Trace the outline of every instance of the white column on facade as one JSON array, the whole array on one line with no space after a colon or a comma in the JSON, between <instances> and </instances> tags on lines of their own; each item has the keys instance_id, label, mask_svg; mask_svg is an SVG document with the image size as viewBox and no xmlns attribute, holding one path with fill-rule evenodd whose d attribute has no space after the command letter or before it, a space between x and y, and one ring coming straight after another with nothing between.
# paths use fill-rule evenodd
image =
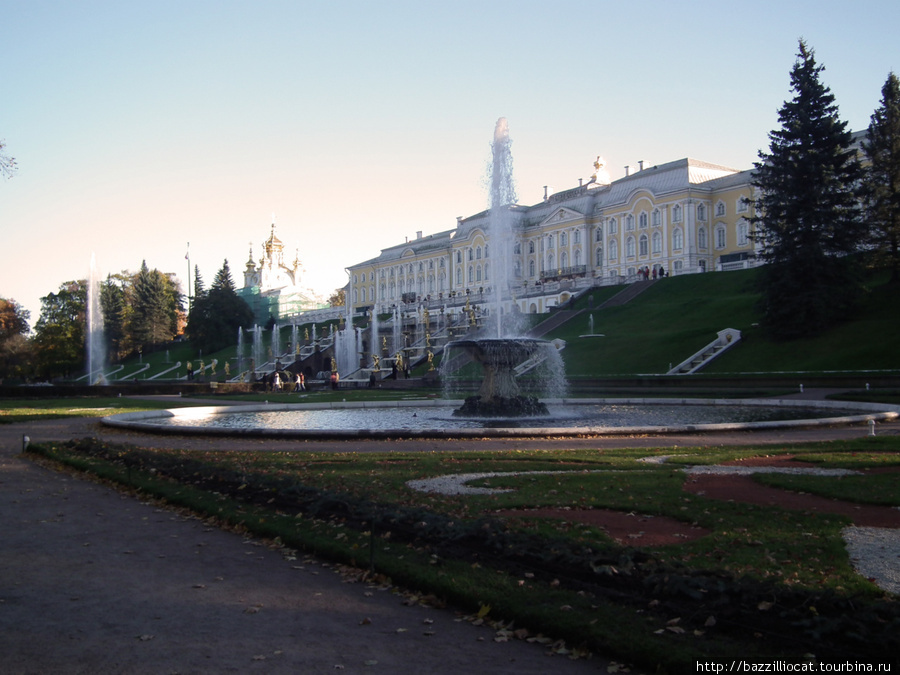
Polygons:
<instances>
[{"instance_id":1,"label":"white column on facade","mask_svg":"<svg viewBox=\"0 0 900 675\"><path fill-rule=\"evenodd\" d=\"M692 199L687 199L682 209L685 234L685 241L684 243L687 248L687 263L688 271L695 271L698 264L698 251L696 239L697 237L695 217Z\"/></svg>"}]
</instances>

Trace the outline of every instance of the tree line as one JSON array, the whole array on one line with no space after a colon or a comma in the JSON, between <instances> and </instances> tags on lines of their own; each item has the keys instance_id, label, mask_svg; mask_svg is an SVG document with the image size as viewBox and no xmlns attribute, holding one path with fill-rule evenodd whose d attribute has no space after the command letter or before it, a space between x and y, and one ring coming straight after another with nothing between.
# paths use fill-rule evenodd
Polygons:
<instances>
[{"instance_id":1,"label":"tree line","mask_svg":"<svg viewBox=\"0 0 900 675\"><path fill-rule=\"evenodd\" d=\"M175 276L148 267L144 260L136 274L125 271L107 276L99 285L98 291L103 320L103 336L108 361L112 362L163 347L181 336L187 337L198 352L210 353L236 343L238 327L250 327L254 316L246 302L238 296L226 260L208 291L204 288L199 270L195 267L195 293L193 298L186 298ZM32 332L29 326L30 313L14 300L0 298L0 379L13 381L44 380L77 376L85 373L88 297L88 281L84 279L64 282L58 290L41 298L41 312ZM184 309L186 299L190 310Z\"/></svg>"},{"instance_id":2,"label":"tree line","mask_svg":"<svg viewBox=\"0 0 900 675\"><path fill-rule=\"evenodd\" d=\"M866 291L864 283L866 268L883 267L890 270L890 283L900 284L900 83L892 71L882 87L880 104L873 114L859 153L854 146L852 133L840 118L834 96L820 78L824 68L816 62L813 50L801 39L798 56L789 76L794 94L779 110L780 127L769 133L770 149L759 153L760 161L755 163L754 236L760 257L767 263L763 268L760 308L764 325L772 337L786 340L815 335L853 315Z\"/></svg>"}]
</instances>

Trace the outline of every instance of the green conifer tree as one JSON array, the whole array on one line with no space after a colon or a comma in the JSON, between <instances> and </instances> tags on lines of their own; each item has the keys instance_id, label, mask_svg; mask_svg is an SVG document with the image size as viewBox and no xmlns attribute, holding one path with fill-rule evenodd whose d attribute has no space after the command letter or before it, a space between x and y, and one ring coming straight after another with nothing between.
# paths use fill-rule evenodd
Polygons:
<instances>
[{"instance_id":1,"label":"green conifer tree","mask_svg":"<svg viewBox=\"0 0 900 675\"><path fill-rule=\"evenodd\" d=\"M817 334L849 314L855 306L860 288L853 259L848 255L859 249L864 237L858 198L861 169L851 148L852 136L838 116L838 110L831 92L819 79L824 68L816 63L813 52L801 39L798 57L790 76L794 98L784 103L779 112L780 128L769 133L770 149L768 153L760 151L753 182L760 196L755 200L754 237L764 261L762 309L764 324L776 338L786 339Z\"/></svg>"},{"instance_id":2,"label":"green conifer tree","mask_svg":"<svg viewBox=\"0 0 900 675\"><path fill-rule=\"evenodd\" d=\"M895 283L900 282L900 81L892 71L882 88L881 106L872 115L866 140L861 144L869 162L865 169L865 188L867 217L871 228L872 239L878 255L892 271L891 280Z\"/></svg>"}]
</instances>

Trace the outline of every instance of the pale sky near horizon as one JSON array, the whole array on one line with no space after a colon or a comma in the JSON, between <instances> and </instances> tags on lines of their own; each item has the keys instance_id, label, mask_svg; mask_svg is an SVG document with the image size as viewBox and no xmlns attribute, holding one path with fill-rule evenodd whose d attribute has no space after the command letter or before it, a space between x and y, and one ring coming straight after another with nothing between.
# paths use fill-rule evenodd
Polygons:
<instances>
[{"instance_id":1,"label":"pale sky near horizon","mask_svg":"<svg viewBox=\"0 0 900 675\"><path fill-rule=\"evenodd\" d=\"M4 55L0 63L0 137L20 167L12 180L0 180L0 297L13 298L30 311L32 327L39 318L40 299L68 280L87 277L92 252L102 273L137 270L142 262L187 281L186 249L208 285L226 258L238 287L251 243L257 259L274 215L289 261L297 248L305 271L302 283L325 297L348 281L345 267L377 256L383 247L455 227L456 217L473 215L487 207L485 179L494 124L500 116L508 117L519 203L537 204L544 192L571 188L591 175L593 158L601 154L614 181L643 159L647 166L690 157L739 169L750 169L777 123L777 110L790 96L789 75L801 36L813 50L850 129L866 129L889 71L900 69L900 3L893 1L670 2L472 1L159 1L0 0Z\"/></svg>"}]
</instances>

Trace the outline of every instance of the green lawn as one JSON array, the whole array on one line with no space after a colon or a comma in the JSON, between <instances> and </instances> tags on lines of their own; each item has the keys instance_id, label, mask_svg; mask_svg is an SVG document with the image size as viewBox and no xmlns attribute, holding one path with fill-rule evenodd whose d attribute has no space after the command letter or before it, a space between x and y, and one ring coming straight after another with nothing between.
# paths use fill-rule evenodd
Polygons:
<instances>
[{"instance_id":1,"label":"green lawn","mask_svg":"<svg viewBox=\"0 0 900 675\"><path fill-rule=\"evenodd\" d=\"M879 468L879 473L850 477L767 476L761 481L846 500L900 507L900 437L880 437L786 447L679 448L669 464L653 465L638 460L648 455L672 453L670 449L582 450L459 452L321 453L150 451L84 441L38 448L46 456L193 509L226 525L267 537L288 548L311 551L340 562L361 566L361 577L404 585L439 604L450 602L506 631L513 625L523 636L547 638L567 652L600 651L621 661L662 673L693 673L697 660L823 660L872 658L886 662L900 652L900 606L854 570L841 537L846 518L715 500L683 491L682 465L722 462L762 454L790 453L823 467ZM639 517L668 517L709 530L706 536L682 544L646 549L618 544L601 529L565 519L549 520L503 516L504 510L533 508L615 509ZM469 485L510 490L487 495L453 496L413 491L406 481L452 474L488 472L503 474L474 480Z\"/></svg>"}]
</instances>

